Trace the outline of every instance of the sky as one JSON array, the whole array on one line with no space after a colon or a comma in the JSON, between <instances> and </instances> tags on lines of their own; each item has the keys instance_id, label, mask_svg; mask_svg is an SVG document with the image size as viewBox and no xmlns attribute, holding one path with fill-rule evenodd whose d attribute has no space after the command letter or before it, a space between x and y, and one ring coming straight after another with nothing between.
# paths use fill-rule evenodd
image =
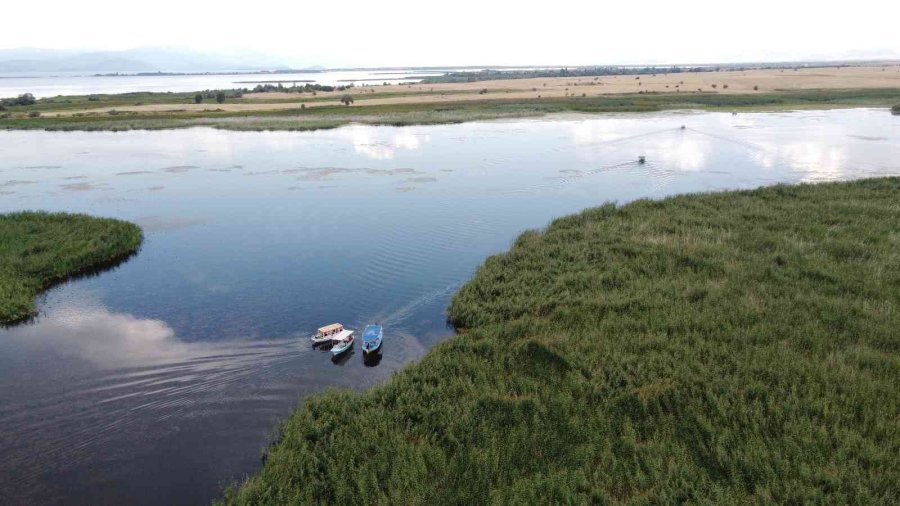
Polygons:
<instances>
[{"instance_id":1,"label":"sky","mask_svg":"<svg viewBox=\"0 0 900 506\"><path fill-rule=\"evenodd\" d=\"M0 31L0 48L34 47L60 49L115 50L149 46L179 47L215 52L255 52L277 57L291 65L354 66L501 65L561 65L736 62L861 58L900 58L900 2L863 0L847 3L756 0L750 2L649 0L616 2L502 2L462 0L447 2L372 0L344 0L338 3L289 1L236 2L193 0L159 0L137 4L109 0L40 1L31 7L40 11L38 22L6 23Z\"/></svg>"}]
</instances>

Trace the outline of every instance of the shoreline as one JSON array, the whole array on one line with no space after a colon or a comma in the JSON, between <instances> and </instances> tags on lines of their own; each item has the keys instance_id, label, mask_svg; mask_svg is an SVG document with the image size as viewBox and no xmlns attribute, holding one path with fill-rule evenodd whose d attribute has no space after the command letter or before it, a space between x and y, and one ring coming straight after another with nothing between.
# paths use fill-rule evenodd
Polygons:
<instances>
[{"instance_id":1,"label":"shoreline","mask_svg":"<svg viewBox=\"0 0 900 506\"><path fill-rule=\"evenodd\" d=\"M245 89L221 90L221 101L216 99L216 90L170 93L145 92L54 97L19 102L8 100L0 114L0 129L96 130L173 129L200 125L233 130L313 130L353 123L383 125L439 124L514 117L538 116L560 112L652 112L681 109L745 111L793 108L887 107L900 104L900 65L875 66L656 73L510 78L464 82L420 83L326 87L322 89L305 87L269 87L255 92Z\"/></svg>"},{"instance_id":2,"label":"shoreline","mask_svg":"<svg viewBox=\"0 0 900 506\"><path fill-rule=\"evenodd\" d=\"M0 130L100 131L151 130L185 128L199 126L241 131L298 131L326 129L352 124L399 126L458 123L494 119L537 117L566 112L583 113L658 112L676 110L750 112L763 112L794 109L822 109L870 107L885 108L888 115L893 105L900 103L900 87L883 89L819 90L747 94L636 94L530 99L513 99L497 98L473 100L461 94L458 100L439 102L375 103L365 99L356 100L353 106L333 105L327 97L315 97L297 107L294 102L266 101L240 105L247 110L227 110L211 105L205 110L194 111L184 108L154 112L137 112L113 108L105 113L86 115L78 113L55 116L39 111L38 117L0 117Z\"/></svg>"}]
</instances>

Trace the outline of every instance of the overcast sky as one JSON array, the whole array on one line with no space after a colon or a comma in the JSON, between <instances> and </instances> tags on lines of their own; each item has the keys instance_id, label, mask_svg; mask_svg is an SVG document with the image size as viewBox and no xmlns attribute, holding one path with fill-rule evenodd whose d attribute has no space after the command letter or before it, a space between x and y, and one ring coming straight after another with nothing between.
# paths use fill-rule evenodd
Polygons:
<instances>
[{"instance_id":1,"label":"overcast sky","mask_svg":"<svg viewBox=\"0 0 900 506\"><path fill-rule=\"evenodd\" d=\"M682 63L900 57L900 2L861 0L840 3L757 0L748 2L671 0L667 1L579 2L501 2L461 0L430 2L426 0L316 2L159 0L139 3L107 0L55 1L26 4L35 14L5 24L0 32L0 48L29 47L80 49L125 49L143 46L185 47L200 50L261 52L282 58L287 64L337 66L535 64Z\"/></svg>"}]
</instances>

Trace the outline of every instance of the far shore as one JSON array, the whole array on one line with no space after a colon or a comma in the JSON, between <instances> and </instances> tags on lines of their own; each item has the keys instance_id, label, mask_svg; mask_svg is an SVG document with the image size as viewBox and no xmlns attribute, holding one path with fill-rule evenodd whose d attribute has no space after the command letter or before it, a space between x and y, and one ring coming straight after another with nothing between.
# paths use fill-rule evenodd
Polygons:
<instances>
[{"instance_id":1,"label":"far shore","mask_svg":"<svg viewBox=\"0 0 900 506\"><path fill-rule=\"evenodd\" d=\"M890 107L900 102L900 65L876 65L870 66L669 73L630 75L505 79L457 83L364 85L330 91L280 91L241 93L228 90L222 103L206 93L198 104L193 93L140 93L46 98L29 105L14 106L0 112L0 129L97 130L155 129L200 126L245 130L300 130L332 127L354 122L389 125L447 123L493 118L533 116L566 111L587 112L650 111L677 109L767 110L789 108Z\"/></svg>"}]
</instances>

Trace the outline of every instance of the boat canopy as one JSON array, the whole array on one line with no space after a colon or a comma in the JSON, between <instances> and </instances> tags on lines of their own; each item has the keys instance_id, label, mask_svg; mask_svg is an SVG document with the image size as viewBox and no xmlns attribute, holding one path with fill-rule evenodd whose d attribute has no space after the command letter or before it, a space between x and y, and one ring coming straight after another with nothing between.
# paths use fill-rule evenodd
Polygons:
<instances>
[{"instance_id":1,"label":"boat canopy","mask_svg":"<svg viewBox=\"0 0 900 506\"><path fill-rule=\"evenodd\" d=\"M333 336L332 339L334 341L342 341L347 339L354 334L352 333L354 332L347 330L343 330Z\"/></svg>"},{"instance_id":2,"label":"boat canopy","mask_svg":"<svg viewBox=\"0 0 900 506\"><path fill-rule=\"evenodd\" d=\"M343 330L343 325L339 323L332 323L334 324L327 325L318 329L319 334L325 334L337 331Z\"/></svg>"}]
</instances>

